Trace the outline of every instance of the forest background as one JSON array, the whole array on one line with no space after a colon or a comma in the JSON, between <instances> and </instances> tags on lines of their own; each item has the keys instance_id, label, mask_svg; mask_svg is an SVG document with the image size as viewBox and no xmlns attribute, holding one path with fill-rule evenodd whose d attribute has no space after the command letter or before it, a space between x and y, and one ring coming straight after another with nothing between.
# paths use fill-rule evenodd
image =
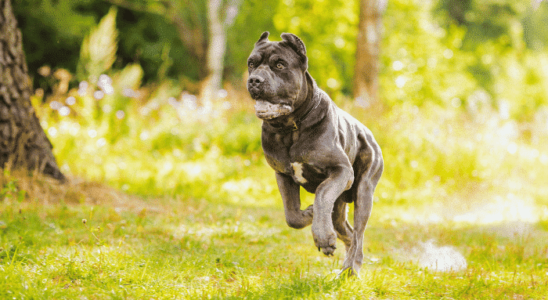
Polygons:
<instances>
[{"instance_id":1,"label":"forest background","mask_svg":"<svg viewBox=\"0 0 548 300\"><path fill-rule=\"evenodd\" d=\"M12 5L20 28L34 94L30 99L50 140L61 171L71 179L65 186L3 170L2 190L0 271L8 276L0 281L12 295L67 296L85 294L161 297L274 297L335 298L340 295L392 298L416 297L491 298L501 296L517 299L545 295L548 274L548 187L548 10L546 1L468 0L451 1L390 0L379 6L382 34L379 60L379 97L362 104L354 95L361 1L293 0L190 1L104 0L16 0ZM308 50L310 73L335 102L370 128L381 146L387 167L376 191L372 221L366 233L368 264L361 285L326 277L326 269L336 269L343 252L332 261L315 259L308 231L286 231L274 175L263 159L260 141L260 122L253 114L253 101L245 91L247 57L262 31L270 31L272 41L287 31L302 37ZM312 203L313 196L303 192L303 206ZM298 259L291 253L274 247L289 247L298 252ZM209 54L213 44L224 51Z\"/></svg>"}]
</instances>

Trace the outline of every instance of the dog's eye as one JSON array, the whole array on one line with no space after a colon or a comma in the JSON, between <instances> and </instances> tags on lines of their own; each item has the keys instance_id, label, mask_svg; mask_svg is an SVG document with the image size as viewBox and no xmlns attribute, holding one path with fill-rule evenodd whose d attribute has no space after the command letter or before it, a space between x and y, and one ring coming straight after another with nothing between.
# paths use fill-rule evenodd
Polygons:
<instances>
[{"instance_id":1,"label":"dog's eye","mask_svg":"<svg viewBox=\"0 0 548 300\"><path fill-rule=\"evenodd\" d=\"M276 65L278 69L283 69L284 67L284 65L283 64L279 62L280 63L276 63L278 64Z\"/></svg>"},{"instance_id":2,"label":"dog's eye","mask_svg":"<svg viewBox=\"0 0 548 300\"><path fill-rule=\"evenodd\" d=\"M249 62L248 65L251 69L252 68L254 67L254 63L253 62Z\"/></svg>"}]
</instances>

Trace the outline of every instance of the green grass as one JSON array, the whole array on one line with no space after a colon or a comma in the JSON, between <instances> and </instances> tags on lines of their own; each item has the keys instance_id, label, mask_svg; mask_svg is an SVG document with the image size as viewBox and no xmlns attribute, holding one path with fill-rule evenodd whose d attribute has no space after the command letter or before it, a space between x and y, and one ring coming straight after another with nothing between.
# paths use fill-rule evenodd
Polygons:
<instances>
[{"instance_id":1,"label":"green grass","mask_svg":"<svg viewBox=\"0 0 548 300\"><path fill-rule=\"evenodd\" d=\"M69 204L61 203L45 204L37 200L20 201L7 193L0 205L0 298L73 299L362 299L544 299L548 293L548 254L546 218L537 223L500 223L480 226L466 223L417 221L426 220L431 211L430 206L414 207L377 203L366 233L365 246L365 261L360 278L337 278L337 273L342 264L343 254L339 249L331 259L318 253L313 245L310 229L294 230L285 225L283 213L279 206L257 207L217 204L206 201L183 201L166 198L144 200L134 199L113 203L112 199L104 199L96 204ZM424 243L430 239L437 247L450 246L467 260L467 268L459 271L440 272L421 266L421 255L425 252ZM410 220L406 208L413 212L415 221ZM524 230L512 230L523 224Z\"/></svg>"}]
</instances>

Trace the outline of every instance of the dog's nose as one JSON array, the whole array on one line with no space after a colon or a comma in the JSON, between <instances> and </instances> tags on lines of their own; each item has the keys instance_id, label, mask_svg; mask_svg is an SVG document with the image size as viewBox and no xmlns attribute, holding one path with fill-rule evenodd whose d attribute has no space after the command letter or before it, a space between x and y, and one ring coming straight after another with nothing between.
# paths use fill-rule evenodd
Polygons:
<instances>
[{"instance_id":1,"label":"dog's nose","mask_svg":"<svg viewBox=\"0 0 548 300\"><path fill-rule=\"evenodd\" d=\"M252 75L254 76L250 76L250 77L248 80L248 85L251 87L258 87L264 82L264 78L261 78L263 77L256 75Z\"/></svg>"}]
</instances>

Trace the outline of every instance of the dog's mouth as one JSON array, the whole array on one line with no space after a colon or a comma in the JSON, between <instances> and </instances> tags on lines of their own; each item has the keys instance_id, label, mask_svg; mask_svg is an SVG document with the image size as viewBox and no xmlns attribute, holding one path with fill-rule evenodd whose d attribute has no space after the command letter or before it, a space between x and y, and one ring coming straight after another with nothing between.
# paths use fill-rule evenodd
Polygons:
<instances>
[{"instance_id":1,"label":"dog's mouth","mask_svg":"<svg viewBox=\"0 0 548 300\"><path fill-rule=\"evenodd\" d=\"M256 99L260 97L262 93L262 90L256 87L249 87L248 90L252 98L252 99Z\"/></svg>"},{"instance_id":2,"label":"dog's mouth","mask_svg":"<svg viewBox=\"0 0 548 300\"><path fill-rule=\"evenodd\" d=\"M261 100L257 100L255 106L255 112L257 117L264 120L268 120L276 118L282 116L290 114L294 109L290 106L285 104L274 104L267 101Z\"/></svg>"}]
</instances>

